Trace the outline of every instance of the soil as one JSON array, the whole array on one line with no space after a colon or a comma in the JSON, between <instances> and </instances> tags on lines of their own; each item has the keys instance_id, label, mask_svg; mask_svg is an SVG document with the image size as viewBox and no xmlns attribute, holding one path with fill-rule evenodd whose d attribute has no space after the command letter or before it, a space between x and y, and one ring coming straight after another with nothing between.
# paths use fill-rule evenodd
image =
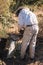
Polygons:
<instances>
[{"instance_id":1,"label":"soil","mask_svg":"<svg viewBox=\"0 0 43 65\"><path fill-rule=\"evenodd\" d=\"M35 55L35 59L33 60L30 59L28 53L27 54L25 59L23 60L22 60L18 57L14 58L14 57L10 59L6 59L6 52L8 51L2 51L2 53L0 59L0 65L43 65L43 38L38 38L37 41L36 50Z\"/></svg>"}]
</instances>

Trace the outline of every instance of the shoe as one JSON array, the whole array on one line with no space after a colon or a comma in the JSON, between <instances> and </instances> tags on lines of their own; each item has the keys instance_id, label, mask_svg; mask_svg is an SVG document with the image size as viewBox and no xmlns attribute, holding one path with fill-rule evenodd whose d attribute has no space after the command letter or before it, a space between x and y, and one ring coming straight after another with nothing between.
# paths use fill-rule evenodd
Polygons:
<instances>
[{"instance_id":1,"label":"shoe","mask_svg":"<svg viewBox=\"0 0 43 65\"><path fill-rule=\"evenodd\" d=\"M35 61L36 60L35 57L34 58L30 58L31 61Z\"/></svg>"}]
</instances>

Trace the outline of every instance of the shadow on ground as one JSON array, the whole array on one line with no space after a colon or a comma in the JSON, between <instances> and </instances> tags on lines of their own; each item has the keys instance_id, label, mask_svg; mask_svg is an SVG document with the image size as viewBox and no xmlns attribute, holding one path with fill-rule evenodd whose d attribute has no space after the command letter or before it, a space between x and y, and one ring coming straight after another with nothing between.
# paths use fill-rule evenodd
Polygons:
<instances>
[{"instance_id":1,"label":"shadow on ground","mask_svg":"<svg viewBox=\"0 0 43 65\"><path fill-rule=\"evenodd\" d=\"M4 51L4 56L5 54L4 58L2 55L3 58L0 57L0 58L2 61L3 63L3 60L5 64L2 65L43 65L43 38L38 38L36 47L35 60L30 60L28 53L27 52L26 59L22 60L21 61L19 57L16 58L6 59L6 51Z\"/></svg>"}]
</instances>

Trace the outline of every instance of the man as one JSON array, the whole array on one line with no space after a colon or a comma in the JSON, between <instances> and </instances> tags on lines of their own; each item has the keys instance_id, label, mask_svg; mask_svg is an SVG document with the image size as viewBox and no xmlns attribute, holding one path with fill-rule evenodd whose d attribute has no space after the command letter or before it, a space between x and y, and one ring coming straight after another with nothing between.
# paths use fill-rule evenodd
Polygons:
<instances>
[{"instance_id":1,"label":"man","mask_svg":"<svg viewBox=\"0 0 43 65\"><path fill-rule=\"evenodd\" d=\"M22 41L21 52L21 56L20 54L22 60L25 56L26 50L29 44L29 50L30 58L33 59L34 59L35 55L35 51L36 41L37 35L39 30L37 18L35 14L31 11L30 12L29 8L25 7L27 8L20 7L22 8L19 8L16 12L17 17L18 15L18 26L21 31L21 29L25 29L24 32Z\"/></svg>"}]
</instances>

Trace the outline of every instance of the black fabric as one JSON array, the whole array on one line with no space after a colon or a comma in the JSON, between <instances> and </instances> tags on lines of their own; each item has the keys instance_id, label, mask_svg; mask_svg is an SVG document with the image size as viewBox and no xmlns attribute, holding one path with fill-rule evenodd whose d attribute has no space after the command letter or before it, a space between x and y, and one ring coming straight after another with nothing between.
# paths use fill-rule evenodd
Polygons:
<instances>
[{"instance_id":1,"label":"black fabric","mask_svg":"<svg viewBox=\"0 0 43 65\"><path fill-rule=\"evenodd\" d=\"M19 31L22 36L24 32L24 31L25 30L21 30Z\"/></svg>"},{"instance_id":2,"label":"black fabric","mask_svg":"<svg viewBox=\"0 0 43 65\"><path fill-rule=\"evenodd\" d=\"M15 41L20 40L23 36L23 30L21 34L21 30L19 34L9 34L9 38L7 39Z\"/></svg>"}]
</instances>

